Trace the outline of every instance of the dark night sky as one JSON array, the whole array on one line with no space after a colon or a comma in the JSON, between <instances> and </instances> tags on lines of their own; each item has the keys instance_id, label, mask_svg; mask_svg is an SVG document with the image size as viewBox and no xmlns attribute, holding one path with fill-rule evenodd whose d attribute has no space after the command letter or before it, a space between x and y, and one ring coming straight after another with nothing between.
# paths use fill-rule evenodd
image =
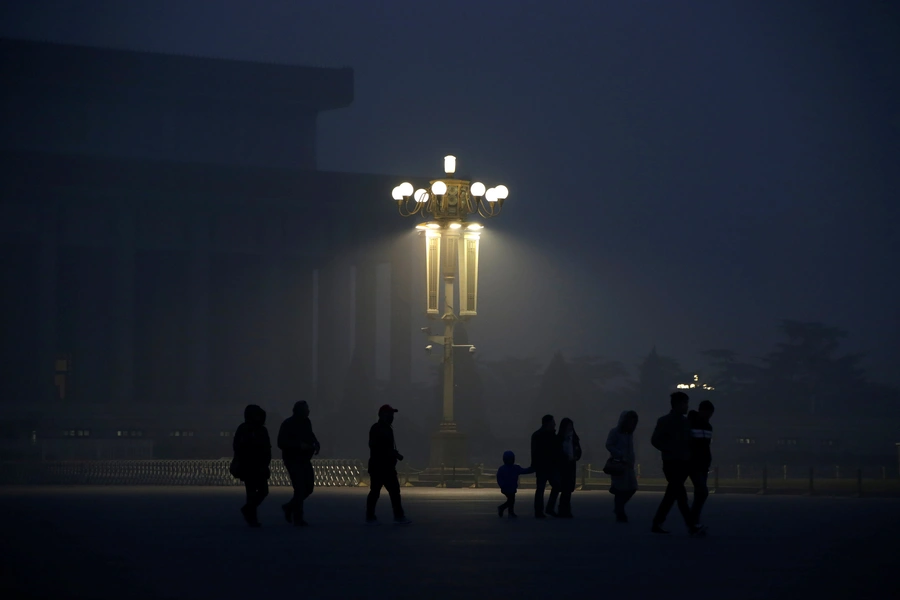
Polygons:
<instances>
[{"instance_id":1,"label":"dark night sky","mask_svg":"<svg viewBox=\"0 0 900 600\"><path fill-rule=\"evenodd\" d=\"M14 37L229 58L355 68L357 98L351 108L324 114L319 121L319 167L328 170L439 175L443 154L456 153L463 173L509 186L511 194L505 217L490 224L496 236L484 238L484 300L478 335L493 353L537 354L557 348L603 354L633 363L653 345L692 367L698 350L718 346L756 354L772 346L777 319L821 320L850 330L848 349L869 351L871 376L900 383L893 367L900 358L897 209L900 154L900 12L893 2L664 0L596 1L285 1L183 0L60 2L32 0L0 4L0 34ZM553 270L562 288L533 282Z\"/></svg>"}]
</instances>

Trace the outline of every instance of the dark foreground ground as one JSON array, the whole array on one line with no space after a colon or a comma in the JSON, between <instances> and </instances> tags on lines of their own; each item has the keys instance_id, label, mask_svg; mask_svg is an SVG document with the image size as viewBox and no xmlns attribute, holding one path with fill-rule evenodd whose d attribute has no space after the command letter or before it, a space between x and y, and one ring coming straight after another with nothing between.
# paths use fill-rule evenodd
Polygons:
<instances>
[{"instance_id":1,"label":"dark foreground ground","mask_svg":"<svg viewBox=\"0 0 900 600\"><path fill-rule=\"evenodd\" d=\"M365 488L318 489L308 503L309 528L295 529L284 522L278 506L287 499L287 489L275 489L261 509L262 529L249 529L241 520L242 489L234 488L0 487L0 506L6 520L0 540L2 575L0 593L4 598L255 598L428 598L573 598L785 598L886 599L900 596L898 545L900 541L900 499L807 497L711 496L705 520L711 531L706 539L689 539L675 510L667 524L674 534L665 538L649 533L649 521L662 494L640 492L631 503L629 525L616 525L611 512L611 496L604 492L576 492L572 503L576 519L536 521L528 516L529 493L520 494L518 521L497 518L498 492L483 490L403 489L410 526L390 525L387 496L380 503L381 527L363 525Z\"/></svg>"}]
</instances>

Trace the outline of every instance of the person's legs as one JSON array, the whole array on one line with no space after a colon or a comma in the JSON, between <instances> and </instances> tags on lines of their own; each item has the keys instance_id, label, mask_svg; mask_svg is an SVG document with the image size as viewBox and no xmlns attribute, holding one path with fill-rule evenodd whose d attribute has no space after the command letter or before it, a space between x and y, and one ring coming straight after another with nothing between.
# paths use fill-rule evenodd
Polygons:
<instances>
[{"instance_id":1,"label":"person's legs","mask_svg":"<svg viewBox=\"0 0 900 600\"><path fill-rule=\"evenodd\" d=\"M392 471L384 476L384 488L388 491L395 520L402 519L404 518L404 513L401 502L400 487L399 480L396 471Z\"/></svg>"},{"instance_id":2,"label":"person's legs","mask_svg":"<svg viewBox=\"0 0 900 600\"><path fill-rule=\"evenodd\" d=\"M617 520L623 522L627 522L627 516L625 512L625 504L631 499L637 490L624 490L615 492L615 501L614 503Z\"/></svg>"},{"instance_id":3,"label":"person's legs","mask_svg":"<svg viewBox=\"0 0 900 600\"><path fill-rule=\"evenodd\" d=\"M498 515L502 518L504 510L510 508L510 496L507 492L502 492L505 498L505 502L498 506Z\"/></svg>"},{"instance_id":4,"label":"person's legs","mask_svg":"<svg viewBox=\"0 0 900 600\"><path fill-rule=\"evenodd\" d=\"M375 509L380 493L381 488L384 484L382 474L375 472L370 472L370 491L367 497L366 518L367 521L374 521L376 518L375 513Z\"/></svg>"},{"instance_id":5,"label":"person's legs","mask_svg":"<svg viewBox=\"0 0 900 600\"><path fill-rule=\"evenodd\" d=\"M313 493L315 480L315 476L313 468L310 461L305 461L297 466L297 484L295 488L294 498L292 499L294 515L294 523L297 525L305 525L304 516L304 501Z\"/></svg>"},{"instance_id":6,"label":"person's legs","mask_svg":"<svg viewBox=\"0 0 900 600\"><path fill-rule=\"evenodd\" d=\"M653 525L658 527L662 525L675 502L679 501L679 507L681 507L681 497L684 496L686 501L686 492L684 488L684 482L687 476L686 471L680 464L680 461L663 461L663 470L667 485L664 496L654 517L653 521Z\"/></svg>"},{"instance_id":7,"label":"person's legs","mask_svg":"<svg viewBox=\"0 0 900 600\"><path fill-rule=\"evenodd\" d=\"M569 487L566 487L561 491L559 499L559 516L564 517L572 517L571 506L571 500L572 492Z\"/></svg>"},{"instance_id":8,"label":"person's legs","mask_svg":"<svg viewBox=\"0 0 900 600\"><path fill-rule=\"evenodd\" d=\"M252 526L258 526L257 512L257 508L268 494L268 486L267 481L263 478L249 478L245 480L246 504L240 509L246 521Z\"/></svg>"},{"instance_id":9,"label":"person's legs","mask_svg":"<svg viewBox=\"0 0 900 600\"><path fill-rule=\"evenodd\" d=\"M286 504L282 505L282 510L284 511L286 520L292 522L298 498L301 493L301 482L296 462L288 461L283 464L289 476L293 492L291 499Z\"/></svg>"},{"instance_id":10,"label":"person's legs","mask_svg":"<svg viewBox=\"0 0 900 600\"><path fill-rule=\"evenodd\" d=\"M708 468L699 467L691 470L690 477L694 489L693 502L691 506L691 522L694 526L699 525L701 512L709 493L707 482L708 478Z\"/></svg>"},{"instance_id":11,"label":"person's legs","mask_svg":"<svg viewBox=\"0 0 900 600\"><path fill-rule=\"evenodd\" d=\"M544 493L548 478L546 473L536 473L536 487L534 501L534 511L536 516L544 516Z\"/></svg>"},{"instance_id":12,"label":"person's legs","mask_svg":"<svg viewBox=\"0 0 900 600\"><path fill-rule=\"evenodd\" d=\"M555 486L553 482L551 482L551 489L548 498L546 508L546 513L552 515L556 516L556 505L560 494L559 485L557 481Z\"/></svg>"},{"instance_id":13,"label":"person's legs","mask_svg":"<svg viewBox=\"0 0 900 600\"><path fill-rule=\"evenodd\" d=\"M506 495L507 501L508 512L510 517L516 517L515 508L516 492L513 492Z\"/></svg>"}]
</instances>

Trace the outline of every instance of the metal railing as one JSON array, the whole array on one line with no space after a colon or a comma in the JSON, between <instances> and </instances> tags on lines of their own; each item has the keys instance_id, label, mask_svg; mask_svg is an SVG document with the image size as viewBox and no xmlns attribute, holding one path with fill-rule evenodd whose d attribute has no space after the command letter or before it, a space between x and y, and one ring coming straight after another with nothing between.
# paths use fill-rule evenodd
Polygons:
<instances>
[{"instance_id":1,"label":"metal railing","mask_svg":"<svg viewBox=\"0 0 900 600\"><path fill-rule=\"evenodd\" d=\"M72 461L0 461L0 485L158 485L181 486L238 486L242 483L229 474L230 458L212 460L94 460ZM736 464L715 466L709 472L708 485L712 493L726 493L852 495L900 495L900 479L895 469L884 467L856 467L830 466L804 467L797 465L758 465ZM496 488L495 470L479 464L469 468L444 467L420 470L405 464L397 465L400 484L405 486ZM368 485L368 477L363 461L355 459L313 459L317 487L352 487ZM610 478L590 463L582 462L579 466L577 482L580 490L604 490L610 486ZM636 470L640 489L647 491L664 489L666 482L658 466L647 467L637 463ZM290 480L281 459L271 462L270 486L290 486ZM533 488L536 482L533 475L520 476L520 488Z\"/></svg>"},{"instance_id":2,"label":"metal railing","mask_svg":"<svg viewBox=\"0 0 900 600\"><path fill-rule=\"evenodd\" d=\"M103 460L81 461L0 461L0 484L7 485L25 484L36 485L58 484L69 485L157 485L180 486L237 486L243 484L229 473L230 458L209 460ZM357 486L364 481L365 468L362 462L354 459L313 459L313 465L317 486ZM290 480L281 459L271 461L269 486L290 486Z\"/></svg>"}]
</instances>

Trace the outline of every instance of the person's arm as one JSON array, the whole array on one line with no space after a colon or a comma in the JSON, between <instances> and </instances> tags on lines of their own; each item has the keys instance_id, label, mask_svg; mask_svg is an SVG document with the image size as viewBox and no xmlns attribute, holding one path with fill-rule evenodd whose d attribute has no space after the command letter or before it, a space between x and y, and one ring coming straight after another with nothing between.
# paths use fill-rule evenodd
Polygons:
<instances>
[{"instance_id":1,"label":"person's arm","mask_svg":"<svg viewBox=\"0 0 900 600\"><path fill-rule=\"evenodd\" d=\"M263 439L262 444L264 447L263 455L267 466L271 463L272 457L272 450L270 438L267 429L265 427L262 431L263 435Z\"/></svg>"},{"instance_id":2,"label":"person's arm","mask_svg":"<svg viewBox=\"0 0 900 600\"><path fill-rule=\"evenodd\" d=\"M243 454L244 446L243 424L237 428L233 437L233 441L232 446L235 458L239 458Z\"/></svg>"},{"instance_id":3,"label":"person's arm","mask_svg":"<svg viewBox=\"0 0 900 600\"><path fill-rule=\"evenodd\" d=\"M658 419L658 420L651 438L651 445L659 451L664 451L668 441L669 433L666 429L665 417Z\"/></svg>"},{"instance_id":4,"label":"person's arm","mask_svg":"<svg viewBox=\"0 0 900 600\"><path fill-rule=\"evenodd\" d=\"M520 466L519 469L519 475L531 474L535 473L535 470L533 466L529 466L528 468L524 468Z\"/></svg>"},{"instance_id":5,"label":"person's arm","mask_svg":"<svg viewBox=\"0 0 900 600\"><path fill-rule=\"evenodd\" d=\"M528 469L534 468L534 464L538 461L534 460L537 458L537 444L534 439L535 434L531 433L531 465Z\"/></svg>"},{"instance_id":6,"label":"person's arm","mask_svg":"<svg viewBox=\"0 0 900 600\"><path fill-rule=\"evenodd\" d=\"M391 431L390 436L390 444L393 455L398 461L403 461L403 455L397 450L395 441L393 431Z\"/></svg>"},{"instance_id":7,"label":"person's arm","mask_svg":"<svg viewBox=\"0 0 900 600\"><path fill-rule=\"evenodd\" d=\"M575 461L581 460L582 456L582 450L579 437L575 434L573 442L573 457Z\"/></svg>"},{"instance_id":8,"label":"person's arm","mask_svg":"<svg viewBox=\"0 0 900 600\"><path fill-rule=\"evenodd\" d=\"M315 455L318 455L320 451L320 444L317 438L310 427L310 432L312 437L313 443L313 450Z\"/></svg>"},{"instance_id":9,"label":"person's arm","mask_svg":"<svg viewBox=\"0 0 900 600\"><path fill-rule=\"evenodd\" d=\"M619 433L618 428L613 428L609 432L605 446L609 452L611 457L619 460L623 459L623 453L619 445Z\"/></svg>"},{"instance_id":10,"label":"person's arm","mask_svg":"<svg viewBox=\"0 0 900 600\"><path fill-rule=\"evenodd\" d=\"M285 430L285 426L286 420L280 426L277 438L277 445L280 450L285 450L287 446L287 442Z\"/></svg>"}]
</instances>

